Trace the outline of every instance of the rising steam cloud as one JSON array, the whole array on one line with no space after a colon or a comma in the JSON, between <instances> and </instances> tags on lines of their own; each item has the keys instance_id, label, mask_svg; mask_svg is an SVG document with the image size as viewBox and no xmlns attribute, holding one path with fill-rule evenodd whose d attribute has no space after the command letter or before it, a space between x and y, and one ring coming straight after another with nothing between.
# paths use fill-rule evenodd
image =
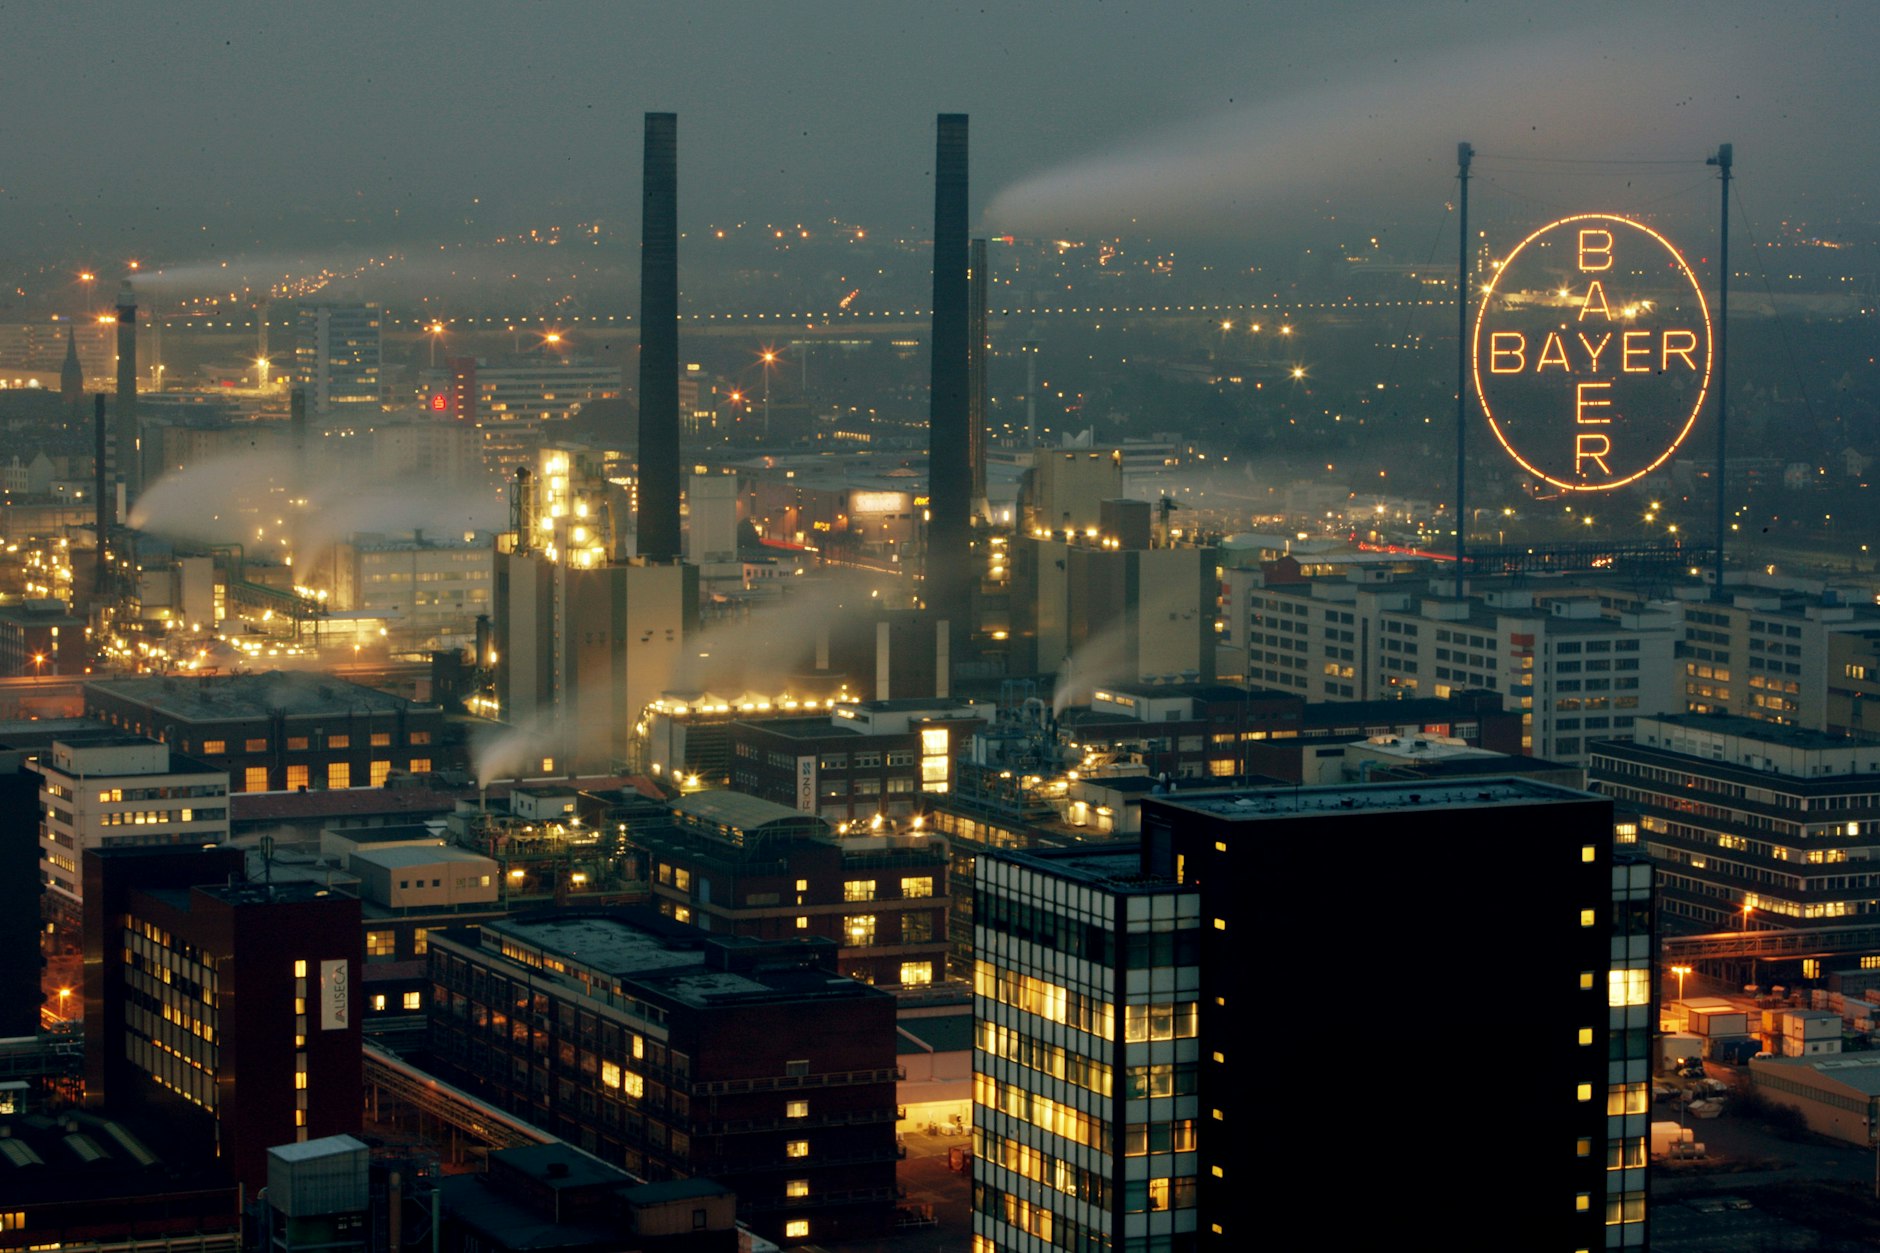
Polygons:
<instances>
[{"instance_id":1,"label":"rising steam cloud","mask_svg":"<svg viewBox=\"0 0 1880 1253\"><path fill-rule=\"evenodd\" d=\"M394 467L322 457L297 458L289 452L259 450L217 457L163 476L137 501L129 519L132 526L170 539L201 543L235 543L254 549L286 548L302 566L312 563L350 533L373 532L396 535L420 530L443 537L493 529L503 523L503 504L494 493L433 481L415 480Z\"/></svg>"},{"instance_id":2,"label":"rising steam cloud","mask_svg":"<svg viewBox=\"0 0 1880 1253\"><path fill-rule=\"evenodd\" d=\"M1047 237L1097 229L1178 230L1246 238L1379 195L1401 197L1406 188L1425 187L1436 205L1453 185L1455 142L1468 139L1480 152L1574 159L1689 157L1696 177L1715 144L1758 123L1727 86L1751 50L1724 43L1701 58L1689 55L1692 35L1671 20L1633 11L1620 41L1589 41L1584 32L1475 46L1371 66L1362 74L1341 67L1326 86L1251 103L1025 179L998 194L983 215L989 232ZM1682 47L1683 58L1663 57L1666 47Z\"/></svg>"}]
</instances>

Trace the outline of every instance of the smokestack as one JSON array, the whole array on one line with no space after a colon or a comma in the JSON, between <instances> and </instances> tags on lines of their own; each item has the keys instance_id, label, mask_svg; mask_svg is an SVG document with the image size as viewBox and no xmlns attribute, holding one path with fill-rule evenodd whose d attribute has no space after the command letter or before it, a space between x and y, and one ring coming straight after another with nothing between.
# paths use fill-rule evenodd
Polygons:
<instances>
[{"instance_id":1,"label":"smokestack","mask_svg":"<svg viewBox=\"0 0 1880 1253\"><path fill-rule=\"evenodd\" d=\"M124 484L126 509L130 507L141 493L142 481L136 408L137 374L136 302L128 279L121 286L117 299L117 384L115 426L118 472Z\"/></svg>"},{"instance_id":2,"label":"smokestack","mask_svg":"<svg viewBox=\"0 0 1880 1253\"><path fill-rule=\"evenodd\" d=\"M290 441L297 465L302 464L306 455L308 427L305 389L296 386L290 393Z\"/></svg>"},{"instance_id":3,"label":"smokestack","mask_svg":"<svg viewBox=\"0 0 1880 1253\"><path fill-rule=\"evenodd\" d=\"M643 208L641 274L641 342L639 388L640 410L638 457L638 554L648 561L667 562L679 558L679 453L676 114L648 113L645 117L643 168Z\"/></svg>"},{"instance_id":4,"label":"smokestack","mask_svg":"<svg viewBox=\"0 0 1880 1253\"><path fill-rule=\"evenodd\" d=\"M969 365L968 442L971 489L971 509L973 516L989 520L989 504L987 492L986 374L988 298L987 265L987 239L974 238L970 250L968 356Z\"/></svg>"},{"instance_id":5,"label":"smokestack","mask_svg":"<svg viewBox=\"0 0 1880 1253\"><path fill-rule=\"evenodd\" d=\"M939 114L937 121L933 278L929 485L930 513L925 560L925 604L944 610L954 623L952 657L960 657L965 625L970 621L970 516L972 481L968 426L970 382L969 249L967 211L968 169L968 119L966 114Z\"/></svg>"},{"instance_id":6,"label":"smokestack","mask_svg":"<svg viewBox=\"0 0 1880 1253\"><path fill-rule=\"evenodd\" d=\"M95 516L96 540L95 591L102 595L108 586L108 572L106 562L106 538L112 522L111 496L108 471L108 449L106 399L102 391L94 396L95 460Z\"/></svg>"}]
</instances>

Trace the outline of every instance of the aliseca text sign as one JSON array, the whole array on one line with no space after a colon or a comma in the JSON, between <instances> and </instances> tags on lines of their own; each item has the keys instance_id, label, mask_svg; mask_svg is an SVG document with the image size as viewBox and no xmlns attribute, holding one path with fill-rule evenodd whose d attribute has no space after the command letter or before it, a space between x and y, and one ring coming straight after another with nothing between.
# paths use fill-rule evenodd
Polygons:
<instances>
[{"instance_id":1,"label":"aliseca text sign","mask_svg":"<svg viewBox=\"0 0 1880 1253\"><path fill-rule=\"evenodd\" d=\"M1571 491L1602 491L1629 484L1662 465L1685 440L1703 407L1712 364L1711 326L1702 291L1688 263L1664 237L1640 223L1612 215L1588 214L1560 219L1532 233L1511 252L1481 295L1473 340L1473 371L1478 399L1498 441L1519 464L1546 483Z\"/></svg>"}]
</instances>

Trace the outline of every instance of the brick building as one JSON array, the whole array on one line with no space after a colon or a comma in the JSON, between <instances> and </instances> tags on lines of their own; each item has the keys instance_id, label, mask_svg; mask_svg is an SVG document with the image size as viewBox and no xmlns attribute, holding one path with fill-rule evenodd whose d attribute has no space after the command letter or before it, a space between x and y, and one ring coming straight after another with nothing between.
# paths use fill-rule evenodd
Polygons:
<instances>
[{"instance_id":1,"label":"brick building","mask_svg":"<svg viewBox=\"0 0 1880 1253\"><path fill-rule=\"evenodd\" d=\"M468 759L461 737L448 733L441 706L416 702L329 676L276 671L263 674L216 676L154 676L95 681L85 685L85 715L119 729L154 738L230 774L230 789L238 793L383 786L393 771L415 774L464 769Z\"/></svg>"},{"instance_id":2,"label":"brick building","mask_svg":"<svg viewBox=\"0 0 1880 1253\"><path fill-rule=\"evenodd\" d=\"M561 911L486 923L477 934L434 934L428 946L434 987L429 1017L431 1049L444 1075L484 1099L651 1182L706 1175L736 1190L740 1218L765 1237L793 1244L869 1238L887 1231L895 1202L895 1026L893 998L835 973L833 945L826 941L768 942L713 936L644 910Z\"/></svg>"},{"instance_id":3,"label":"brick building","mask_svg":"<svg viewBox=\"0 0 1880 1253\"><path fill-rule=\"evenodd\" d=\"M944 975L947 928L947 853L944 841L918 830L836 836L825 820L741 793L716 791L684 796L671 803L669 823L634 825L628 838L646 856L654 901L662 914L716 933L771 939L818 937L837 944L840 971L865 982L887 986L925 986Z\"/></svg>"},{"instance_id":4,"label":"brick building","mask_svg":"<svg viewBox=\"0 0 1880 1253\"><path fill-rule=\"evenodd\" d=\"M267 1181L266 1150L273 1145L359 1131L363 1097L357 982L361 950L359 902L308 884L247 884L242 851L228 848L104 848L84 854L86 1101L165 1114L204 1150L222 1158L237 1181L252 1192Z\"/></svg>"}]
</instances>

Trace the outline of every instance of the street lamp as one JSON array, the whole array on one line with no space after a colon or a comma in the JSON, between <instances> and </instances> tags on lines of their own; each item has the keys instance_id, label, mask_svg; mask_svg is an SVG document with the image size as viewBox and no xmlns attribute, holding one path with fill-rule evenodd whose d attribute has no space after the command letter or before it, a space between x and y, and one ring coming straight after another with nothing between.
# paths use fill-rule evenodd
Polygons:
<instances>
[{"instance_id":1,"label":"street lamp","mask_svg":"<svg viewBox=\"0 0 1880 1253\"><path fill-rule=\"evenodd\" d=\"M436 364L436 351L439 339L445 330L441 321L434 321L426 328L429 335L429 364L434 369Z\"/></svg>"},{"instance_id":2,"label":"street lamp","mask_svg":"<svg viewBox=\"0 0 1880 1253\"><path fill-rule=\"evenodd\" d=\"M759 354L764 368L764 392L763 399L764 409L763 438L768 442L770 431L770 400L771 368L778 359L778 354L772 349L765 349Z\"/></svg>"},{"instance_id":3,"label":"street lamp","mask_svg":"<svg viewBox=\"0 0 1880 1253\"><path fill-rule=\"evenodd\" d=\"M35 683L38 684L42 677L42 667L46 659L44 652L34 653L33 660L35 668Z\"/></svg>"},{"instance_id":4,"label":"street lamp","mask_svg":"<svg viewBox=\"0 0 1880 1253\"><path fill-rule=\"evenodd\" d=\"M1681 1002L1684 998L1685 984L1685 977L1692 972L1692 967L1681 965L1674 965L1669 969L1679 978L1678 998Z\"/></svg>"}]
</instances>

